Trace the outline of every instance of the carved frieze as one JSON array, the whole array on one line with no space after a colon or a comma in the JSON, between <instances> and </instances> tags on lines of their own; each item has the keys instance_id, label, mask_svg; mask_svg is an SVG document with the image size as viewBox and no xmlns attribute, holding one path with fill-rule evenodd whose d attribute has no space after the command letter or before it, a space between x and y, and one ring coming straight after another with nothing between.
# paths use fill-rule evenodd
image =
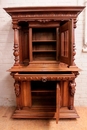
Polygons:
<instances>
[{"instance_id":1,"label":"carved frieze","mask_svg":"<svg viewBox=\"0 0 87 130\"><path fill-rule=\"evenodd\" d=\"M71 74L67 75L63 75L59 74L51 75L47 74L49 75L31 75L33 74L29 75L31 74L27 75L26 74L24 75L20 74L16 74L13 76L15 80L24 81L39 81L39 80L47 82L45 81L52 81L65 80L72 80L76 77L75 76L74 74L69 75Z\"/></svg>"},{"instance_id":2,"label":"carved frieze","mask_svg":"<svg viewBox=\"0 0 87 130\"><path fill-rule=\"evenodd\" d=\"M38 14L33 13L25 14L27 13L19 14L14 14L13 13L12 18L25 18L23 17L28 18L35 18L33 19L37 18L41 18L45 17L48 18L49 16L53 18L64 17L70 17L68 18L74 17L75 18L76 17L76 13L73 12L72 15L69 11L69 13L63 12L64 13L58 12L52 13L50 14L46 12L46 14L44 13L45 14L40 13L42 14L38 13Z\"/></svg>"}]
</instances>

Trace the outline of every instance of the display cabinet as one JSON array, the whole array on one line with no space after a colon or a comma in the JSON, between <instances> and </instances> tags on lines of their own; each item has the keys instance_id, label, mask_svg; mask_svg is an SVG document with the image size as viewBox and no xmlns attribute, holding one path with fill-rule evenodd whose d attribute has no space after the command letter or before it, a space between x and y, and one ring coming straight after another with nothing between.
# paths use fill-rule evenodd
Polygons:
<instances>
[{"instance_id":1,"label":"display cabinet","mask_svg":"<svg viewBox=\"0 0 87 130\"><path fill-rule=\"evenodd\" d=\"M47 118L56 119L57 124L59 119L60 118L75 118L79 117L74 107L74 97L76 84L75 79L77 76L80 69L76 65L74 61L74 57L76 53L75 50L75 41L74 30L76 27L77 17L84 8L84 6L60 6L58 7L20 7L4 8L7 13L11 16L14 32L14 53L15 61L13 66L9 70L15 81L14 86L15 90L16 100L17 106L12 116L14 118Z\"/></svg>"}]
</instances>

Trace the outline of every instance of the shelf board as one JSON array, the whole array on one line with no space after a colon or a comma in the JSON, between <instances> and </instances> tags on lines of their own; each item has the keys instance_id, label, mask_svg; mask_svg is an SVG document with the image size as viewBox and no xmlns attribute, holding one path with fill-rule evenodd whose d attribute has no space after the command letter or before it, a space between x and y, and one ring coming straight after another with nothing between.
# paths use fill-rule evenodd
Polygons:
<instances>
[{"instance_id":1,"label":"shelf board","mask_svg":"<svg viewBox=\"0 0 87 130\"><path fill-rule=\"evenodd\" d=\"M48 93L52 92L55 92L55 90L31 90L31 92L50 92Z\"/></svg>"},{"instance_id":2,"label":"shelf board","mask_svg":"<svg viewBox=\"0 0 87 130\"><path fill-rule=\"evenodd\" d=\"M37 42L35 43L40 42L48 42L48 43L52 42L56 42L56 40L32 40L32 42Z\"/></svg>"},{"instance_id":3,"label":"shelf board","mask_svg":"<svg viewBox=\"0 0 87 130\"><path fill-rule=\"evenodd\" d=\"M56 94L55 96L51 95L46 96L48 95L44 96L36 96L38 95L34 96L36 95L32 96L32 99L39 99L37 100L44 99L55 99L56 98Z\"/></svg>"},{"instance_id":4,"label":"shelf board","mask_svg":"<svg viewBox=\"0 0 87 130\"><path fill-rule=\"evenodd\" d=\"M56 50L33 50L33 52L56 52Z\"/></svg>"}]
</instances>

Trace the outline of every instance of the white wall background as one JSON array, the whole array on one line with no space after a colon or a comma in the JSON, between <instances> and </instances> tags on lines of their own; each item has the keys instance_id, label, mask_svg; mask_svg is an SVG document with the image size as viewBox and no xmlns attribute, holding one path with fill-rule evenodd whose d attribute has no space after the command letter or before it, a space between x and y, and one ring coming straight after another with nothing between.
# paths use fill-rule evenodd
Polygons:
<instances>
[{"instance_id":1,"label":"white wall background","mask_svg":"<svg viewBox=\"0 0 87 130\"><path fill-rule=\"evenodd\" d=\"M0 106L10 106L15 105L15 98L14 89L13 85L14 81L7 70L12 66L14 62L13 59L14 59L13 54L13 33L12 27L11 20L10 16L2 9L5 7L23 6L59 6L59 5L63 6L68 5L72 6L73 5L80 5L80 6L84 5L85 0L0 0ZM76 45L76 53L77 53L75 57L77 66L83 70L80 73L80 74L76 80L77 86L76 85L75 101L75 105L78 106L87 106L87 53L82 53L82 49L84 42L84 28L85 30L84 21L84 11L79 15L78 19L77 28L75 32L76 33L76 37L75 41Z\"/></svg>"}]
</instances>

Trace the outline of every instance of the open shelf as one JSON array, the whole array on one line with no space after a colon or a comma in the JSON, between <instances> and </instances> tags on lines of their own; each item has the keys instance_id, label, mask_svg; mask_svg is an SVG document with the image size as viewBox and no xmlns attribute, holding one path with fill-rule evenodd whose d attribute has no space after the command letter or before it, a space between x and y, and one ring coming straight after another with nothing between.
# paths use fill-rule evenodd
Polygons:
<instances>
[{"instance_id":1,"label":"open shelf","mask_svg":"<svg viewBox=\"0 0 87 130\"><path fill-rule=\"evenodd\" d=\"M32 81L31 83L31 87L32 101L32 105L34 105L38 107L43 106L56 106L56 93L55 95L56 91L56 83L54 82L49 81L44 83L41 81Z\"/></svg>"},{"instance_id":2,"label":"open shelf","mask_svg":"<svg viewBox=\"0 0 87 130\"><path fill-rule=\"evenodd\" d=\"M43 42L47 42L48 43L52 42L56 42L56 40L33 40L31 41L36 43L41 42L39 43Z\"/></svg>"},{"instance_id":3,"label":"open shelf","mask_svg":"<svg viewBox=\"0 0 87 130\"><path fill-rule=\"evenodd\" d=\"M56 50L33 50L33 52L56 52Z\"/></svg>"},{"instance_id":4,"label":"open shelf","mask_svg":"<svg viewBox=\"0 0 87 130\"><path fill-rule=\"evenodd\" d=\"M44 61L42 60L47 61L52 61L56 60L56 29L54 28L47 28L49 29L43 28L33 28L32 31L32 50L33 54L32 52L33 61L40 61L38 60Z\"/></svg>"},{"instance_id":5,"label":"open shelf","mask_svg":"<svg viewBox=\"0 0 87 130\"><path fill-rule=\"evenodd\" d=\"M33 53L33 60L36 61L40 61L38 60L43 61L55 61L56 59L56 52L48 52L50 53L46 52L47 53L41 52L42 53L38 52L34 52L36 53Z\"/></svg>"},{"instance_id":6,"label":"open shelf","mask_svg":"<svg viewBox=\"0 0 87 130\"><path fill-rule=\"evenodd\" d=\"M42 92L47 92L52 93L50 92L55 92L55 90L49 90L51 91L47 90L33 90L30 92L39 92L44 93Z\"/></svg>"},{"instance_id":7,"label":"open shelf","mask_svg":"<svg viewBox=\"0 0 87 130\"><path fill-rule=\"evenodd\" d=\"M46 41L56 40L56 34L55 36L56 32L56 29L54 28L47 28L49 29L45 28L33 28L32 32L33 34L32 40L34 41L38 41L36 40L41 41L39 40L43 41L41 40Z\"/></svg>"}]
</instances>

